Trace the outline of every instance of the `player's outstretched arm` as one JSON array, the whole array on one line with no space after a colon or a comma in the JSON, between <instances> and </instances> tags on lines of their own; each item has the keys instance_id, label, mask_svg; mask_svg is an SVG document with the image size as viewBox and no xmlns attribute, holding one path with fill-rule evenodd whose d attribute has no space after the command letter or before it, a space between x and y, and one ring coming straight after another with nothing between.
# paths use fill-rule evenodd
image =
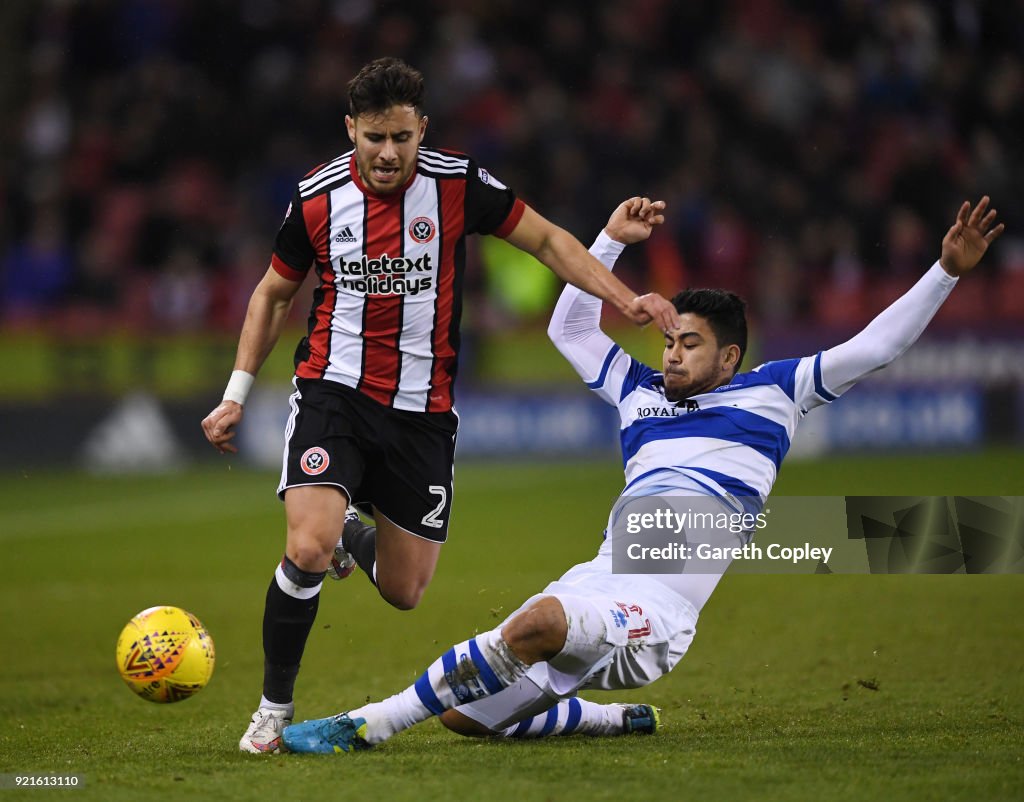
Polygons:
<instances>
[{"instance_id":1,"label":"player's outstretched arm","mask_svg":"<svg viewBox=\"0 0 1024 802\"><path fill-rule=\"evenodd\" d=\"M973 270L989 247L1003 232L1004 224L995 225L996 211L988 209L989 197L985 195L973 209L968 201L961 205L955 220L942 241L940 258L912 288L881 313L862 331L852 339L823 353L821 357L821 373L825 390L838 396L863 377L889 364L905 352L919 337L955 286L959 277Z\"/></svg>"},{"instance_id":2,"label":"player's outstretched arm","mask_svg":"<svg viewBox=\"0 0 1024 802\"><path fill-rule=\"evenodd\" d=\"M605 399L613 403L617 400L614 391L605 392L606 387L612 387L629 367L630 358L600 329L601 299L568 285L563 291L555 308L547 331L553 343L582 378ZM617 259L627 244L645 241L650 235L653 227L663 222L664 202L635 197L621 203L613 212L604 228L589 251L608 271L612 270ZM600 378L604 378L600 386L594 383Z\"/></svg>"},{"instance_id":3,"label":"player's outstretched arm","mask_svg":"<svg viewBox=\"0 0 1024 802\"><path fill-rule=\"evenodd\" d=\"M561 279L613 305L636 324L643 325L653 322L663 331L676 327L678 323L678 316L670 303L660 295L654 293L638 296L600 264L574 236L552 223L527 206L523 215L516 227L508 237L507 241L532 255L554 272ZM655 217L648 208L647 217Z\"/></svg>"},{"instance_id":4,"label":"player's outstretched arm","mask_svg":"<svg viewBox=\"0 0 1024 802\"><path fill-rule=\"evenodd\" d=\"M206 439L221 453L237 453L237 447L230 442L234 437L237 425L242 421L245 398L257 373L279 338L296 293L301 283L286 279L270 268L255 289L250 299L241 333L233 372L223 400L201 423Z\"/></svg>"}]
</instances>

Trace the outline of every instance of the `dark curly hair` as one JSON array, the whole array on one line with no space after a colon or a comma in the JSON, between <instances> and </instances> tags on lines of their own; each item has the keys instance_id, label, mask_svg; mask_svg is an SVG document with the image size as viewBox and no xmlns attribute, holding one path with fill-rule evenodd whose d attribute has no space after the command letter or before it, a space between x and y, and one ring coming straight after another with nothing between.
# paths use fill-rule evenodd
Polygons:
<instances>
[{"instance_id":1,"label":"dark curly hair","mask_svg":"<svg viewBox=\"0 0 1024 802\"><path fill-rule=\"evenodd\" d=\"M746 304L744 300L732 292L719 289L688 289L675 295L671 301L679 314L690 313L700 316L707 321L716 338L719 347L735 344L739 347L740 355L737 365L737 370L742 362L747 346L747 337Z\"/></svg>"},{"instance_id":2,"label":"dark curly hair","mask_svg":"<svg viewBox=\"0 0 1024 802\"><path fill-rule=\"evenodd\" d=\"M366 64L348 84L350 115L355 118L365 113L377 113L384 112L396 105L415 107L417 116L421 116L424 92L424 83L422 74L401 60L393 57L384 57Z\"/></svg>"}]
</instances>

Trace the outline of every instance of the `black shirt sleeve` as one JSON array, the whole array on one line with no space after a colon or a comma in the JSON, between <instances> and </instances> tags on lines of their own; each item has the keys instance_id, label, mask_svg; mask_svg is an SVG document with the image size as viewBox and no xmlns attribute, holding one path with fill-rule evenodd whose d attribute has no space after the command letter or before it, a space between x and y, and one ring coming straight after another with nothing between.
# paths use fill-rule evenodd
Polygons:
<instances>
[{"instance_id":1,"label":"black shirt sleeve","mask_svg":"<svg viewBox=\"0 0 1024 802\"><path fill-rule=\"evenodd\" d=\"M315 252L309 237L302 210L302 202L297 188L290 204L284 220L276 236L273 254L286 265L299 273L307 273L315 257Z\"/></svg>"},{"instance_id":2,"label":"black shirt sleeve","mask_svg":"<svg viewBox=\"0 0 1024 802\"><path fill-rule=\"evenodd\" d=\"M474 160L470 158L466 176L465 211L466 233L491 234L498 230L506 221L514 208L516 201L515 193L484 169L479 167Z\"/></svg>"}]
</instances>

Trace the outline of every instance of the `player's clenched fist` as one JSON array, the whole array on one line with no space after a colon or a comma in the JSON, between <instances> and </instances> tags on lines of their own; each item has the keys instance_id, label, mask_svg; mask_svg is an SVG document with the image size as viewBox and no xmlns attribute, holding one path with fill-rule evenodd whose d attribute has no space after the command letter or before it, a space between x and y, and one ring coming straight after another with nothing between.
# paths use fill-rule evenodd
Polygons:
<instances>
[{"instance_id":1,"label":"player's clenched fist","mask_svg":"<svg viewBox=\"0 0 1024 802\"><path fill-rule=\"evenodd\" d=\"M238 448L229 442L235 437L237 424L241 421L243 413L243 407L235 401L224 400L202 421L202 427L207 440L221 453L237 453Z\"/></svg>"},{"instance_id":2,"label":"player's clenched fist","mask_svg":"<svg viewBox=\"0 0 1024 802\"><path fill-rule=\"evenodd\" d=\"M633 322L639 325L645 325L653 321L663 333L678 327L680 323L678 313L672 304L657 292L635 297L624 312Z\"/></svg>"},{"instance_id":3,"label":"player's clenched fist","mask_svg":"<svg viewBox=\"0 0 1024 802\"><path fill-rule=\"evenodd\" d=\"M651 234L655 226L663 224L665 219L664 212L667 204L663 201L652 201L646 197L634 197L620 204L614 211L605 227L605 233L613 240L628 245L646 240Z\"/></svg>"}]
</instances>

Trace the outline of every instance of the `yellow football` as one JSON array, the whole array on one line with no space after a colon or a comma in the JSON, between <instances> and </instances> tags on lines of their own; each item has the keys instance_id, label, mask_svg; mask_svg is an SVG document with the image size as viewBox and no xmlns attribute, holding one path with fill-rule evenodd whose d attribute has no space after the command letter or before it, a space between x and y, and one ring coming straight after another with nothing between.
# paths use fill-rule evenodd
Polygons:
<instances>
[{"instance_id":1,"label":"yellow football","mask_svg":"<svg viewBox=\"0 0 1024 802\"><path fill-rule=\"evenodd\" d=\"M117 641L116 656L119 674L131 690L144 699L158 703L171 703L190 697L207 685L213 673L215 662L214 643L208 631L194 615L180 608L171 606L156 606L144 610L133 617L123 629Z\"/></svg>"}]
</instances>

